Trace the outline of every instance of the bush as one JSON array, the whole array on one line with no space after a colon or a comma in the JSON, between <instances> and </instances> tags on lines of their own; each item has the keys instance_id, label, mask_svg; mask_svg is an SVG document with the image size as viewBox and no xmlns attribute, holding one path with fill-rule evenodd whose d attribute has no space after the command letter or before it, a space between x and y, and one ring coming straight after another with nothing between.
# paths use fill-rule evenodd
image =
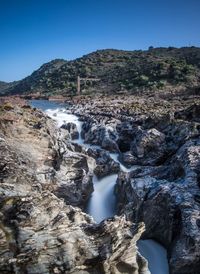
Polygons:
<instances>
[{"instance_id":1,"label":"bush","mask_svg":"<svg viewBox=\"0 0 200 274\"><path fill-rule=\"evenodd\" d=\"M163 88L165 85L165 81L164 80L160 80L157 84L157 88Z\"/></svg>"}]
</instances>

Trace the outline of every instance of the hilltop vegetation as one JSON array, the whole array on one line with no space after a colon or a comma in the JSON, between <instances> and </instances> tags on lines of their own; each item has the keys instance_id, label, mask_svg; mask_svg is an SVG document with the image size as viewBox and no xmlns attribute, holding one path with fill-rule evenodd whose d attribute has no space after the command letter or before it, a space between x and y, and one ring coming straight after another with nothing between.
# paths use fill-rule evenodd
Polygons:
<instances>
[{"instance_id":1,"label":"hilltop vegetation","mask_svg":"<svg viewBox=\"0 0 200 274\"><path fill-rule=\"evenodd\" d=\"M66 61L62 59L57 59L43 65L29 76L9 87L0 88L0 93L11 94L26 94L39 93L47 95L71 95L76 94L77 76L84 77L93 77L101 79L97 82L90 82L82 83L81 89L83 93L87 94L98 93L111 93L126 92L134 94L138 92L166 90L185 90L190 89L199 92L200 68L200 48L193 47L177 48L170 47L168 48L155 48L151 47L146 51L126 51L110 49L106 50L99 50L72 61Z\"/></svg>"},{"instance_id":2,"label":"hilltop vegetation","mask_svg":"<svg viewBox=\"0 0 200 274\"><path fill-rule=\"evenodd\" d=\"M10 85L6 82L0 81L0 91L8 88L9 86Z\"/></svg>"},{"instance_id":3,"label":"hilltop vegetation","mask_svg":"<svg viewBox=\"0 0 200 274\"><path fill-rule=\"evenodd\" d=\"M2 81L0 81L0 95L6 93L4 94L9 93L10 93L10 92L12 89L13 88L19 83L18 81L10 82L10 83Z\"/></svg>"}]
</instances>

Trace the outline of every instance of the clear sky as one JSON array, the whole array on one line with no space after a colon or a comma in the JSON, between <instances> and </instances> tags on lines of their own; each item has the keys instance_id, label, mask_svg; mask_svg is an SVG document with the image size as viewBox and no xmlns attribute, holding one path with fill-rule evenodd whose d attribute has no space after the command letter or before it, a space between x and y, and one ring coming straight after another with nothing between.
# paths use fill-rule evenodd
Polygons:
<instances>
[{"instance_id":1,"label":"clear sky","mask_svg":"<svg viewBox=\"0 0 200 274\"><path fill-rule=\"evenodd\" d=\"M18 80L30 74L44 63L56 58L63 58L69 60L98 49L112 48L132 50L137 49L146 49L151 45L155 47L162 46L200 46L200 0L0 0L0 80L7 81Z\"/></svg>"}]
</instances>

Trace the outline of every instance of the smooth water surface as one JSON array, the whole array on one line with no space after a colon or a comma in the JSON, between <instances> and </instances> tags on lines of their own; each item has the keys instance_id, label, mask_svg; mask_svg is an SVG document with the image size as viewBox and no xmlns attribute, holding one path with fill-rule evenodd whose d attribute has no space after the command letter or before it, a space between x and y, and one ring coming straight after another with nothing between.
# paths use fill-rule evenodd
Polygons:
<instances>
[{"instance_id":1,"label":"smooth water surface","mask_svg":"<svg viewBox=\"0 0 200 274\"><path fill-rule=\"evenodd\" d=\"M139 240L137 244L139 250L142 255L147 259L150 272L152 273L150 274L169 274L169 268L167 258L167 253L165 248L155 241L150 239L148 240Z\"/></svg>"},{"instance_id":2,"label":"smooth water surface","mask_svg":"<svg viewBox=\"0 0 200 274\"><path fill-rule=\"evenodd\" d=\"M117 178L117 174L113 174L113 175L106 176L100 179L98 179L95 175L93 181L94 187L94 191L91 197L86 209L86 213L90 214L94 218L96 222L100 222L105 219L111 217L113 217L116 213L116 198L114 194L114 187L116 183Z\"/></svg>"}]
</instances>

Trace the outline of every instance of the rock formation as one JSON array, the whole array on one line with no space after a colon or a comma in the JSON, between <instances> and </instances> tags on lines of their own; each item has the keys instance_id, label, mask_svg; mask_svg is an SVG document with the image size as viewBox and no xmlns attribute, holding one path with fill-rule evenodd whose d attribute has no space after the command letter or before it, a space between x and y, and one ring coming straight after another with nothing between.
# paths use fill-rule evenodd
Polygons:
<instances>
[{"instance_id":1,"label":"rock formation","mask_svg":"<svg viewBox=\"0 0 200 274\"><path fill-rule=\"evenodd\" d=\"M78 130L77 129L76 124L72 123L73 122L69 122L67 123L62 125L61 128L62 128L68 131L68 133L69 133L72 140L75 139L77 139L79 136Z\"/></svg>"},{"instance_id":2,"label":"rock formation","mask_svg":"<svg viewBox=\"0 0 200 274\"><path fill-rule=\"evenodd\" d=\"M110 131L119 150L121 160L128 166L136 166L130 173L120 172L116 187L116 193L118 201L119 214L125 214L130 221L137 222L145 222L146 229L142 237L155 239L167 248L169 260L170 274L198 274L200 267L200 239L199 235L200 217L200 128L198 115L200 102L198 96L194 98L179 97L159 98L133 97L129 96L128 100L124 97L115 96L108 99L100 98L89 102L87 98L74 107L74 112L86 119L84 127L85 135L89 133L91 140L103 140L98 136L105 136L107 125L111 126ZM126 104L126 111L123 110Z\"/></svg>"},{"instance_id":3,"label":"rock formation","mask_svg":"<svg viewBox=\"0 0 200 274\"><path fill-rule=\"evenodd\" d=\"M135 224L126 220L125 216L115 217L97 225L90 216L82 212L80 208L72 206L83 207L92 191L91 164L93 158L85 153L77 152L75 146L68 141L68 135L65 130L57 128L52 120L39 111L31 108L26 105L19 106L5 103L1 105L0 126L0 272L7 274L18 273L22 274L79 273L131 273L135 274L148 273L146 261L137 250L136 243L144 230L144 223Z\"/></svg>"}]
</instances>

